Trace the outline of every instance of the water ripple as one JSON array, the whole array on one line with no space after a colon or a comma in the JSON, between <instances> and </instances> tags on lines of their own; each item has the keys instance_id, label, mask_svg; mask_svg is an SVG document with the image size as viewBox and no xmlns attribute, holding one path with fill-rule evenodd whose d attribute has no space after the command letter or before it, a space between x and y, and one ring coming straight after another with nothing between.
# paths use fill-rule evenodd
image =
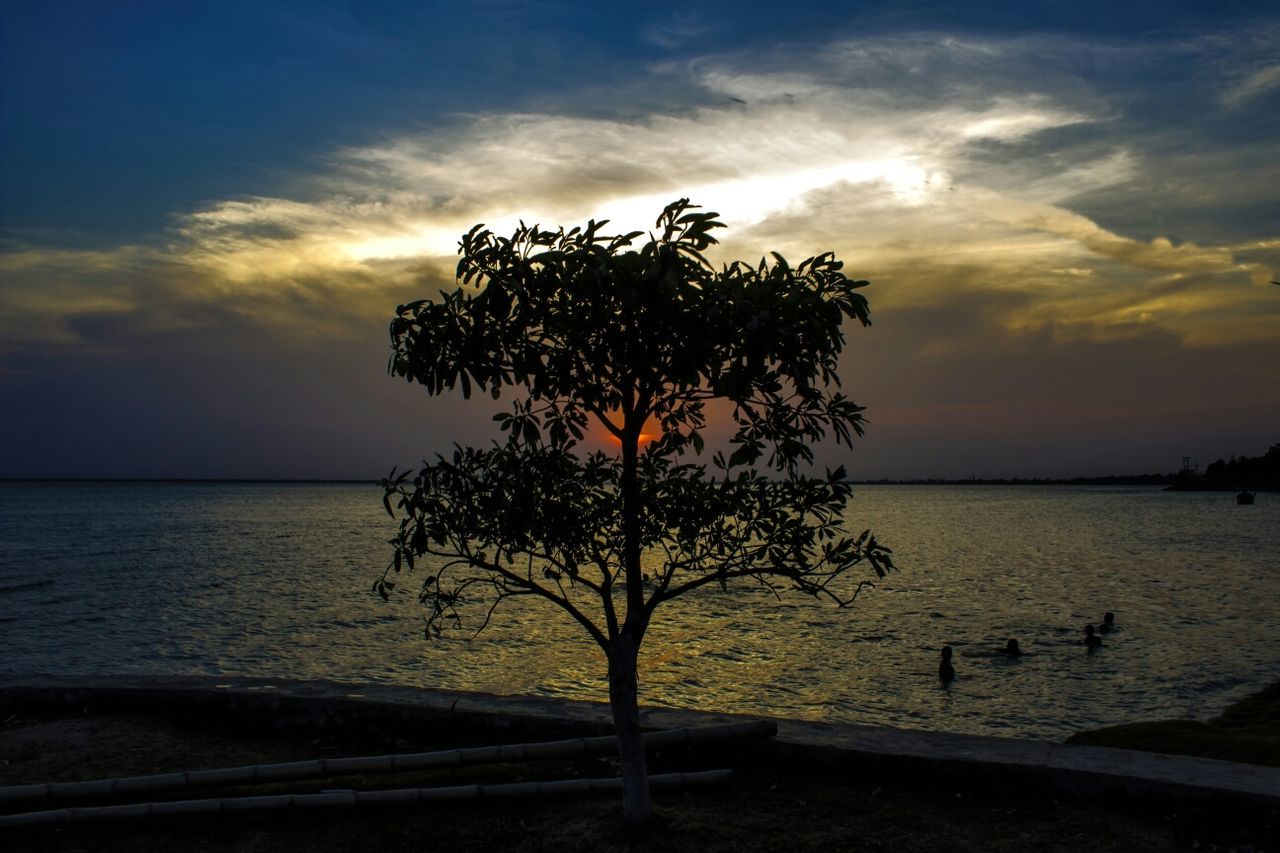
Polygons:
<instances>
[{"instance_id":1,"label":"water ripple","mask_svg":"<svg viewBox=\"0 0 1280 853\"><path fill-rule=\"evenodd\" d=\"M749 587L676 600L658 612L641 654L641 697L646 703L979 733L1058 737L1080 728L1151 718L1216 715L1224 704L1275 679L1280 641L1280 501L1261 502L1242 514L1227 495L1168 494L1142 489L860 487L850 510L851 526L874 529L902 568L843 611ZM337 679L601 700L607 686L604 656L567 617L532 601L508 601L479 638L466 629L427 643L412 593L385 604L368 587L386 562L390 527L374 487L237 484L22 484L0 483L0 541L7 543L0 573L0 623L22 625L8 632L0 672L108 673L121 671ZM1093 655L1083 647L1083 626L1115 611L1119 626ZM76 555L55 544L66 513L88 520ZM949 642L956 650L957 679L947 691L936 680L938 649ZM1012 636L1029 654L1015 661L992 655Z\"/></svg>"},{"instance_id":2,"label":"water ripple","mask_svg":"<svg viewBox=\"0 0 1280 853\"><path fill-rule=\"evenodd\" d=\"M9 585L0 586L0 595L3 595L45 588L56 585L57 581L54 579L42 579L32 581Z\"/></svg>"}]
</instances>

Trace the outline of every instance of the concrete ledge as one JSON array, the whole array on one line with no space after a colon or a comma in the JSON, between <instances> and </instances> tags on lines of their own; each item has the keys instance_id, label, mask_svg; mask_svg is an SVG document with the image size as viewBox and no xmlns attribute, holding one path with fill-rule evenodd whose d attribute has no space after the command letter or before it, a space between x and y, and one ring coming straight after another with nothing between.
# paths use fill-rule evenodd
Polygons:
<instances>
[{"instance_id":1,"label":"concrete ledge","mask_svg":"<svg viewBox=\"0 0 1280 853\"><path fill-rule=\"evenodd\" d=\"M390 685L350 685L335 682L200 676L40 676L0 678L0 714L60 707L102 712L123 710L209 715L255 727L358 731L390 741L407 730L448 725L450 732L469 732L511 740L547 739L608 733L613 727L607 704L537 697L505 696ZM993 780L1032 785L1084 796L1190 800L1252 805L1280 813L1280 769L1193 757L1037 741L794 720L777 720L779 735L764 748L766 760L814 763L917 778L922 774L965 781ZM693 727L760 717L644 707L640 718L646 730Z\"/></svg>"}]
</instances>

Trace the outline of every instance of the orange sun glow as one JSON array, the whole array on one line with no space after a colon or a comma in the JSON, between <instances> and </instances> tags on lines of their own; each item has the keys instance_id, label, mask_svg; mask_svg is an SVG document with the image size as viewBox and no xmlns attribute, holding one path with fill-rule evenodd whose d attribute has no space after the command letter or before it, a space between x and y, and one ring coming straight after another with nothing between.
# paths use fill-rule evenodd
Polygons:
<instances>
[{"instance_id":1,"label":"orange sun glow","mask_svg":"<svg viewBox=\"0 0 1280 853\"><path fill-rule=\"evenodd\" d=\"M641 433L638 442L639 446L643 446L658 437L657 434L645 433ZM620 447L621 443L620 438L610 433L605 433L610 444Z\"/></svg>"}]
</instances>

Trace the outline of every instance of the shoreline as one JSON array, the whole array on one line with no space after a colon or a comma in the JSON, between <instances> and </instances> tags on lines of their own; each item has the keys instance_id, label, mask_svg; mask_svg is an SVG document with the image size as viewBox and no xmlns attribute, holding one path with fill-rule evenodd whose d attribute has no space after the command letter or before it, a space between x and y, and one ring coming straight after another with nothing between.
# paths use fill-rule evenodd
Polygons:
<instances>
[{"instance_id":1,"label":"shoreline","mask_svg":"<svg viewBox=\"0 0 1280 853\"><path fill-rule=\"evenodd\" d=\"M0 677L0 712L8 717L32 710L94 708L98 713L165 712L187 719L219 720L234 727L318 733L360 729L376 740L380 733L409 727L448 728L494 737L519 732L519 741L608 734L613 727L606 703L487 694L385 685L278 679L187 676L118 676L62 677L58 676ZM773 761L811 763L829 767L853 764L891 777L921 774L967 780L1015 780L1074 795L1127 797L1148 800L1247 802L1280 811L1280 768L1109 747L774 718L779 732L769 748ZM771 718L643 707L640 722L645 729L676 729Z\"/></svg>"}]
</instances>

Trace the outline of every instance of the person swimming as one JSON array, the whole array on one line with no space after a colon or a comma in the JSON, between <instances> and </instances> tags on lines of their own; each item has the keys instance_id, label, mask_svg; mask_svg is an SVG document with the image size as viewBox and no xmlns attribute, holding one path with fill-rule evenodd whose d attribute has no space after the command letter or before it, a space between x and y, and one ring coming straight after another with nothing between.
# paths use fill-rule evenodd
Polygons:
<instances>
[{"instance_id":1,"label":"person swimming","mask_svg":"<svg viewBox=\"0 0 1280 853\"><path fill-rule=\"evenodd\" d=\"M1093 624L1087 624L1085 627L1085 644L1090 652L1102 646L1102 638L1096 634Z\"/></svg>"},{"instance_id":2,"label":"person swimming","mask_svg":"<svg viewBox=\"0 0 1280 853\"><path fill-rule=\"evenodd\" d=\"M1115 614L1109 611L1104 614L1103 622L1099 626L1099 631L1102 633L1108 633L1115 628Z\"/></svg>"},{"instance_id":3,"label":"person swimming","mask_svg":"<svg viewBox=\"0 0 1280 853\"><path fill-rule=\"evenodd\" d=\"M945 684L949 684L955 677L955 669L951 662L953 653L952 649L949 645L945 645L941 651L941 660L938 672L939 679Z\"/></svg>"},{"instance_id":4,"label":"person swimming","mask_svg":"<svg viewBox=\"0 0 1280 853\"><path fill-rule=\"evenodd\" d=\"M977 657L1016 658L1033 653L1023 651L1017 639L1009 638L1005 645L998 648L988 648L961 652L964 657Z\"/></svg>"}]
</instances>

